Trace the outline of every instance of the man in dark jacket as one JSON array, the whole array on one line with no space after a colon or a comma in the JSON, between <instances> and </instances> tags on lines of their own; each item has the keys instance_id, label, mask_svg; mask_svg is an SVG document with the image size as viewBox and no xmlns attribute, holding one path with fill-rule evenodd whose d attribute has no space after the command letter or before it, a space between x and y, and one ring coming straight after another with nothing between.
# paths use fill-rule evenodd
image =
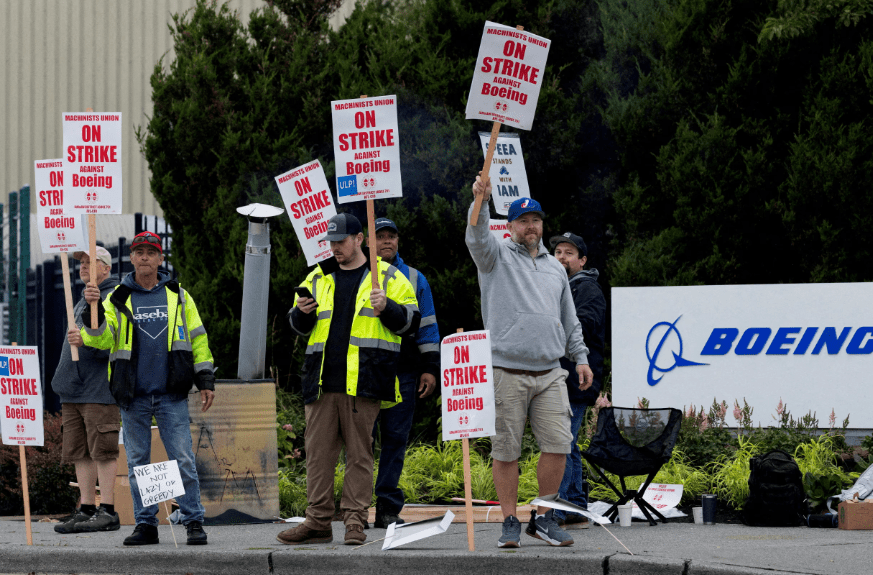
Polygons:
<instances>
[{"instance_id":1,"label":"man in dark jacket","mask_svg":"<svg viewBox=\"0 0 873 575\"><path fill-rule=\"evenodd\" d=\"M584 340L589 349L588 358L594 377L592 386L584 391L580 390L577 374L570 368L573 364L567 357L561 359L561 364L569 373L566 383L572 411L571 430L574 439L566 461L563 479L559 491L559 497L587 509L588 495L588 485L577 441L578 434L588 406L594 405L602 386L606 302L598 282L599 272L595 269L583 270L587 260L587 248L581 236L568 232L562 235L551 237L550 242L556 258L566 269L578 319L581 324ZM587 518L579 514L556 510L555 514L560 524L577 524L584 529L588 527Z\"/></svg>"},{"instance_id":2,"label":"man in dark jacket","mask_svg":"<svg viewBox=\"0 0 873 575\"><path fill-rule=\"evenodd\" d=\"M79 362L72 361L70 343L64 339L60 360L51 383L53 389L62 400L63 438L62 462L74 464L80 493L80 505L72 517L54 527L56 532L66 534L71 533L119 530L119 518L114 509L114 487L117 465L120 418L119 410L110 392L107 376L109 352L91 347L78 347ZM101 301L106 298L119 283L111 277L111 254L101 246L96 249L96 265L91 266L88 252L76 252L72 256L80 261L79 275L83 283L99 287ZM87 305L83 297L74 308L74 317L79 317ZM101 490L101 507L94 506L98 479Z\"/></svg>"}]
</instances>

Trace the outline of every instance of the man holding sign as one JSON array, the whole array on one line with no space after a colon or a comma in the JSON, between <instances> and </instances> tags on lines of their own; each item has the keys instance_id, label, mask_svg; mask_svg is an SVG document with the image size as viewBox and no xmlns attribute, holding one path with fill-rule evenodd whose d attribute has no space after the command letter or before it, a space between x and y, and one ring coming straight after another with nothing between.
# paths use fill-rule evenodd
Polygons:
<instances>
[{"instance_id":1,"label":"man holding sign","mask_svg":"<svg viewBox=\"0 0 873 575\"><path fill-rule=\"evenodd\" d=\"M109 377L110 389L121 410L136 528L133 534L124 540L125 545L158 544L158 505L142 506L134 468L151 463L151 418L157 421L162 442L170 459L177 460L184 487L184 495L177 498L190 545L207 544L207 536L202 527L205 512L200 500L199 482L192 445L187 395L194 384L199 389L203 411L208 410L214 399L213 357L209 349L207 333L192 298L166 271L159 269L164 259L160 237L148 230L134 237L131 243L131 261L135 269L98 309L98 328L84 327L82 335L85 345L111 350ZM99 301L99 289L89 286L85 291L85 298L89 303ZM72 329L67 336L72 340L77 332Z\"/></svg>"},{"instance_id":2,"label":"man holding sign","mask_svg":"<svg viewBox=\"0 0 873 575\"><path fill-rule=\"evenodd\" d=\"M74 463L80 494L80 507L70 519L55 526L55 531L63 534L83 532L119 530L120 526L119 518L114 509L114 485L117 466L120 412L110 392L107 376L109 351L82 346L81 334L75 330L71 340L64 340L59 363L51 383L53 390L59 395L62 405L63 429L62 463ZM110 277L112 257L104 247L97 247L97 261L92 266L87 252L74 252L74 257L80 261L80 278L87 285L93 280L93 285L98 286L101 299L105 299L119 283ZM74 317L78 318L86 308L86 301L82 297L73 310ZM98 481L101 489L101 507L95 507L96 488ZM79 360L74 364L71 355L71 345L78 347Z\"/></svg>"},{"instance_id":3,"label":"man holding sign","mask_svg":"<svg viewBox=\"0 0 873 575\"><path fill-rule=\"evenodd\" d=\"M527 416L542 451L537 472L540 496L558 493L562 480L566 456L571 450L570 407L565 386L567 372L560 367L560 358L566 353L575 361L581 389L588 389L593 379L579 321L576 315L566 271L541 243L544 214L538 202L527 197L511 203L507 226L511 237L499 242L488 229L488 209L479 211L477 225L467 225L466 242L478 270L484 324L494 337L492 349L496 406L496 434L492 439L493 477L504 517L503 532L497 547L519 547L521 525L516 516L518 489L518 461ZM526 533L555 546L572 545L574 540L556 523L552 509L540 507L533 512ZM487 202L491 194L491 185L477 177L472 189L480 201Z\"/></svg>"},{"instance_id":4,"label":"man holding sign","mask_svg":"<svg viewBox=\"0 0 873 575\"><path fill-rule=\"evenodd\" d=\"M318 265L296 291L295 305L288 315L292 330L308 339L301 380L305 409L308 506L304 523L280 533L277 538L286 545L332 542L331 520L334 514L334 475L340 451L345 446L347 461L342 501L346 544L361 544L366 538L363 528L371 501L373 480L372 430L382 402L401 402L401 397L396 372L402 336L416 332L421 317L411 283L394 267L379 259L380 288L372 289L369 259L361 248L363 241L362 225L353 215L341 213L328 220L327 234L321 240L329 241L339 269L327 275Z\"/></svg>"}]
</instances>

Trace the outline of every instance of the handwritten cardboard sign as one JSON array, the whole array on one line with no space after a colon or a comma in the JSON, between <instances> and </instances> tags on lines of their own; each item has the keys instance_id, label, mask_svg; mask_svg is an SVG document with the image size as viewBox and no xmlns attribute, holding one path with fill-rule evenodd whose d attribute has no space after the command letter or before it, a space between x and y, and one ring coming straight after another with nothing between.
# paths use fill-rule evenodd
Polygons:
<instances>
[{"instance_id":1,"label":"handwritten cardboard sign","mask_svg":"<svg viewBox=\"0 0 873 575\"><path fill-rule=\"evenodd\" d=\"M63 208L64 196L64 175L62 159L35 161L34 200L36 204L37 226L42 253L61 253L87 250L86 226L82 224L82 215L65 213Z\"/></svg>"},{"instance_id":2,"label":"handwritten cardboard sign","mask_svg":"<svg viewBox=\"0 0 873 575\"><path fill-rule=\"evenodd\" d=\"M340 204L364 200L402 197L402 183L401 179L396 95L374 97L331 102L338 200Z\"/></svg>"},{"instance_id":3,"label":"handwritten cardboard sign","mask_svg":"<svg viewBox=\"0 0 873 575\"><path fill-rule=\"evenodd\" d=\"M479 119L502 123L526 130L531 129L551 41L530 33L492 22L486 22L480 46L466 110L466 119Z\"/></svg>"},{"instance_id":4,"label":"handwritten cardboard sign","mask_svg":"<svg viewBox=\"0 0 873 575\"><path fill-rule=\"evenodd\" d=\"M485 330L454 334L442 339L441 350L442 415L443 441L467 438L486 437L495 435L495 407L490 332Z\"/></svg>"},{"instance_id":5,"label":"handwritten cardboard sign","mask_svg":"<svg viewBox=\"0 0 873 575\"><path fill-rule=\"evenodd\" d=\"M108 214L122 214L122 116L120 112L110 113L85 113L67 112L62 114L64 155L63 160L65 193L63 209L65 213Z\"/></svg>"},{"instance_id":6,"label":"handwritten cardboard sign","mask_svg":"<svg viewBox=\"0 0 873 575\"><path fill-rule=\"evenodd\" d=\"M139 492L143 506L154 505L167 500L178 497L185 493L181 477L176 459L164 462L155 463L134 467L134 471Z\"/></svg>"},{"instance_id":7,"label":"handwritten cardboard sign","mask_svg":"<svg viewBox=\"0 0 873 575\"><path fill-rule=\"evenodd\" d=\"M516 133L501 133L496 142L490 170L493 191L492 198L497 214L506 216L512 202L522 197L531 197L522 151L520 136ZM483 153L487 156L487 150L490 139L490 132L479 132Z\"/></svg>"},{"instance_id":8,"label":"handwritten cardboard sign","mask_svg":"<svg viewBox=\"0 0 873 575\"><path fill-rule=\"evenodd\" d=\"M44 446L43 405L42 387L37 347L15 346L13 347L0 347L0 425L3 443L7 445L27 445Z\"/></svg>"},{"instance_id":9,"label":"handwritten cardboard sign","mask_svg":"<svg viewBox=\"0 0 873 575\"><path fill-rule=\"evenodd\" d=\"M329 242L317 240L327 232L328 220L337 213L322 166L317 159L280 175L275 178L281 194L285 208L290 218L307 261L307 265L311 266L332 256Z\"/></svg>"}]
</instances>

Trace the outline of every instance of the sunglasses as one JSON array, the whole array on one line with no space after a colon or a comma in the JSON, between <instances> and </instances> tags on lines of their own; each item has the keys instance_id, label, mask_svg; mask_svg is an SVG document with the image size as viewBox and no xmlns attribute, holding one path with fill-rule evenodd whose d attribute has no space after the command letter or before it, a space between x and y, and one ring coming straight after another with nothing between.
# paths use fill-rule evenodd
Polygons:
<instances>
[{"instance_id":1,"label":"sunglasses","mask_svg":"<svg viewBox=\"0 0 873 575\"><path fill-rule=\"evenodd\" d=\"M161 245L161 240L158 236L153 234L148 235L141 235L133 239L131 246L132 248L138 245L143 244L154 244Z\"/></svg>"}]
</instances>

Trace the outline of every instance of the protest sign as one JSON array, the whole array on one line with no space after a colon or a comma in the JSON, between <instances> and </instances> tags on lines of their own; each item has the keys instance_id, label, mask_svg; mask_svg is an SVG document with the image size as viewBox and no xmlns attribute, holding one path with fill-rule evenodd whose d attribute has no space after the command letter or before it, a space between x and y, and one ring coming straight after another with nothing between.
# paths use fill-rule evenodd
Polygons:
<instances>
[{"instance_id":1,"label":"protest sign","mask_svg":"<svg viewBox=\"0 0 873 575\"><path fill-rule=\"evenodd\" d=\"M285 206L307 261L307 265L311 266L332 256L329 242L317 240L327 232L328 220L337 213L322 166L317 159L280 175L275 178Z\"/></svg>"},{"instance_id":2,"label":"protest sign","mask_svg":"<svg viewBox=\"0 0 873 575\"><path fill-rule=\"evenodd\" d=\"M510 232L507 228L507 220L494 219L490 219L489 224L489 228L491 233L500 241L511 236Z\"/></svg>"},{"instance_id":3,"label":"protest sign","mask_svg":"<svg viewBox=\"0 0 873 575\"><path fill-rule=\"evenodd\" d=\"M453 334L443 339L441 346L442 416L442 436L444 441L465 438L487 437L495 434L495 410L490 335L488 330Z\"/></svg>"},{"instance_id":4,"label":"protest sign","mask_svg":"<svg viewBox=\"0 0 873 575\"><path fill-rule=\"evenodd\" d=\"M181 477L176 459L163 462L134 467L134 471L138 489L143 506L153 505L183 495L185 492Z\"/></svg>"},{"instance_id":5,"label":"protest sign","mask_svg":"<svg viewBox=\"0 0 873 575\"><path fill-rule=\"evenodd\" d=\"M122 134L121 113L85 113L67 112L62 114L63 128L63 164L65 189L63 208L65 213L122 214Z\"/></svg>"},{"instance_id":6,"label":"protest sign","mask_svg":"<svg viewBox=\"0 0 873 575\"><path fill-rule=\"evenodd\" d=\"M88 250L85 228L80 214L64 213L64 182L63 159L39 160L34 162L35 169L34 192L35 196L38 234L42 252L46 254Z\"/></svg>"},{"instance_id":7,"label":"protest sign","mask_svg":"<svg viewBox=\"0 0 873 575\"><path fill-rule=\"evenodd\" d=\"M44 446L43 407L42 387L37 347L15 346L13 347L0 347L0 427L2 427L2 440L5 445L36 446Z\"/></svg>"},{"instance_id":8,"label":"protest sign","mask_svg":"<svg viewBox=\"0 0 873 575\"><path fill-rule=\"evenodd\" d=\"M390 95L331 102L336 170L338 202L342 204L363 200L402 197L396 96Z\"/></svg>"},{"instance_id":9,"label":"protest sign","mask_svg":"<svg viewBox=\"0 0 873 575\"><path fill-rule=\"evenodd\" d=\"M443 517L437 517L416 522L399 524L393 523L388 526L384 540L382 550L392 549L419 540L446 532L454 518L454 514L448 509Z\"/></svg>"},{"instance_id":10,"label":"protest sign","mask_svg":"<svg viewBox=\"0 0 873 575\"><path fill-rule=\"evenodd\" d=\"M551 40L518 29L491 22L486 22L477 59L466 109L466 118L493 121L527 130L531 129Z\"/></svg>"},{"instance_id":11,"label":"protest sign","mask_svg":"<svg viewBox=\"0 0 873 575\"><path fill-rule=\"evenodd\" d=\"M491 167L496 170L497 177L492 183L492 198L497 213L506 216L512 202L521 197L531 197L519 135L515 133L504 133L498 136L492 156ZM490 141L490 132L479 132L481 144L486 157Z\"/></svg>"}]
</instances>

